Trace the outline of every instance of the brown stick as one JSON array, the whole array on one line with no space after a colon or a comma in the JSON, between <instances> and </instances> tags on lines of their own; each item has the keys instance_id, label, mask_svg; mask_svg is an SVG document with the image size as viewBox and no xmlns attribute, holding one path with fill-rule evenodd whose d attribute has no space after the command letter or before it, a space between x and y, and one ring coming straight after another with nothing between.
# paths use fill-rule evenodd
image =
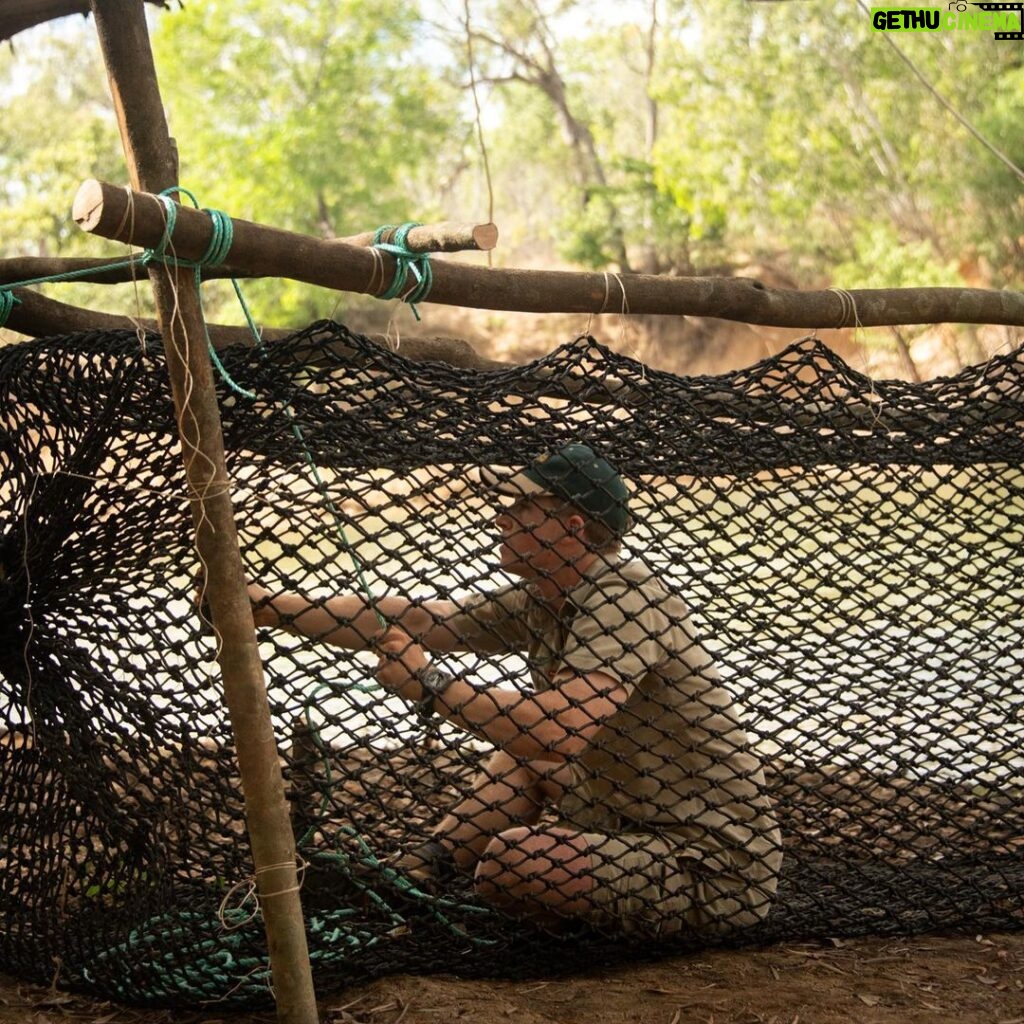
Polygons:
<instances>
[{"instance_id":1,"label":"brown stick","mask_svg":"<svg viewBox=\"0 0 1024 1024\"><path fill-rule=\"evenodd\" d=\"M74 275L76 281L106 284L125 283L140 279L145 273L140 265L116 266L126 261L127 253L115 254L109 258L13 257L0 260L0 285L16 285L27 280ZM415 252L451 252L475 250L485 251L494 249L499 231L494 224L459 224L443 222L435 225L422 225L411 230L406 239L406 247ZM203 277L209 279L248 276L242 271L222 264L203 268ZM372 245L376 232L366 232L332 241L364 247ZM392 243L397 229L393 228L382 236L382 242Z\"/></svg>"},{"instance_id":2,"label":"brown stick","mask_svg":"<svg viewBox=\"0 0 1024 1024\"><path fill-rule=\"evenodd\" d=\"M134 318L68 305L27 289L14 288L13 292L19 300L9 315L6 326L12 330L30 337L35 337L93 331L142 330L160 334L160 323L148 318ZM402 334L400 350L403 357L416 361L439 361L458 368L487 370L508 368L512 364L486 358L478 354L468 342L458 338L438 336L433 337L409 336ZM229 325L207 324L209 336L217 350L236 345L251 346L254 342L249 327ZM261 328L262 341L273 343L292 335L298 328ZM385 335L369 334L368 338L385 348L390 348L389 340ZM279 357L271 344L268 358L275 359ZM339 354L351 356L352 350L346 346Z\"/></svg>"},{"instance_id":3,"label":"brown stick","mask_svg":"<svg viewBox=\"0 0 1024 1024\"><path fill-rule=\"evenodd\" d=\"M727 278L672 278L649 275L491 269L433 260L433 288L425 301L476 308L533 312L666 314L712 317L771 326L811 329L949 322L1024 325L1024 292L947 288L833 290L805 292L767 288L758 281ZM234 240L226 262L257 276L287 277L332 289L382 295L390 285L394 264L388 255L337 241L325 241L235 219ZM163 208L154 198L93 180L83 183L74 201L73 216L82 229L104 237L154 248L164 235ZM190 207L180 208L173 243L177 255L199 260L205 252L212 234L210 216Z\"/></svg>"},{"instance_id":4,"label":"brown stick","mask_svg":"<svg viewBox=\"0 0 1024 1024\"><path fill-rule=\"evenodd\" d=\"M488 251L494 249L497 243L498 229L493 223L477 224L465 224L442 222L437 224L416 226L408 232L405 242L407 248L415 252L429 252ZM355 246L373 246L376 232L371 231L331 240ZM380 242L393 243L398 228L396 226L383 233Z\"/></svg>"},{"instance_id":5,"label":"brown stick","mask_svg":"<svg viewBox=\"0 0 1024 1024\"><path fill-rule=\"evenodd\" d=\"M205 342L198 292L190 269L153 267L150 272L165 345L195 527L196 544L206 575L206 592L219 642L218 657L237 750L257 884L266 929L278 1019L286 1024L316 1024L318 1019L300 902L293 837L232 508L219 414ZM132 180L154 193L176 184L176 161L159 93L142 0L91 0Z\"/></svg>"},{"instance_id":6,"label":"brown stick","mask_svg":"<svg viewBox=\"0 0 1024 1024\"><path fill-rule=\"evenodd\" d=\"M39 337L95 331L141 330L159 336L161 329L158 321L145 317L136 318L74 306L49 298L29 289L13 288L13 293L18 300L9 315L5 327L29 337ZM208 324L209 338L218 350L234 345L253 345L252 330L241 326ZM261 331L261 339L270 342L280 340L293 334L295 330L266 328Z\"/></svg>"},{"instance_id":7,"label":"brown stick","mask_svg":"<svg viewBox=\"0 0 1024 1024\"><path fill-rule=\"evenodd\" d=\"M0 41L7 40L17 33L42 23L75 14L85 15L89 13L89 0L4 0L0 7ZM169 7L169 0L145 0L155 6L165 8Z\"/></svg>"}]
</instances>

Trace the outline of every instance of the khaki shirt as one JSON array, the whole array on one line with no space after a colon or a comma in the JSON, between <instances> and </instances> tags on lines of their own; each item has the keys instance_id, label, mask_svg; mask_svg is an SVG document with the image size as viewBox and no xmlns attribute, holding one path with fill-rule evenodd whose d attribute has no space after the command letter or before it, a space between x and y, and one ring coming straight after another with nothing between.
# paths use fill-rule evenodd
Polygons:
<instances>
[{"instance_id":1,"label":"khaki shirt","mask_svg":"<svg viewBox=\"0 0 1024 1024\"><path fill-rule=\"evenodd\" d=\"M770 883L781 863L781 844L759 760L752 750L732 700L710 658L697 639L684 601L668 593L649 569L638 563L603 564L571 592L559 615L540 603L528 584L514 584L467 602L449 625L471 650L483 653L521 652L525 654L536 690L552 689L552 677L567 667L580 674L598 671L616 678L626 690L628 698L603 725L573 766L579 785L561 801L561 815L584 830L661 833L679 837L681 853Z\"/></svg>"}]
</instances>

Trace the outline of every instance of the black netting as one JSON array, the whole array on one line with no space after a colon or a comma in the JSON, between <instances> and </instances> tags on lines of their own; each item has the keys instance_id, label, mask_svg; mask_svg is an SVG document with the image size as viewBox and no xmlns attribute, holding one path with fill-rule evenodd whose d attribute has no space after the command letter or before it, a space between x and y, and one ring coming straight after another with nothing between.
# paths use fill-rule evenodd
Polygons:
<instances>
[{"instance_id":1,"label":"black netting","mask_svg":"<svg viewBox=\"0 0 1024 1024\"><path fill-rule=\"evenodd\" d=\"M527 367L479 373L405 361L332 324L318 323L265 356L233 351L227 370L256 400L222 389L223 417L244 559L251 577L276 598L260 638L297 841L307 863L303 894L315 975L321 989L394 971L531 974L727 942L950 929L1019 929L1024 921L1024 690L1024 366L1020 352L930 383L871 382L809 339L744 372L689 380L649 370L584 338ZM262 925L245 893L252 871L228 726L207 635L192 601L196 567L174 422L160 350L130 334L92 334L23 344L0 350L0 728L0 968L39 980L53 977L110 997L174 1005L212 998L247 1004L268 998ZM574 510L544 497L515 506L516 523L501 520L506 546L537 541L547 559L584 544L568 563L582 574L563 604L501 569L494 496L479 481L581 441L607 457L630 483L633 520L619 561L578 532ZM439 648L476 647L434 657L458 681L437 700L449 718L456 702L490 743L440 718L425 719L374 683L376 656L341 646L378 628L334 597L363 589L414 600L378 608Z\"/></svg>"}]
</instances>

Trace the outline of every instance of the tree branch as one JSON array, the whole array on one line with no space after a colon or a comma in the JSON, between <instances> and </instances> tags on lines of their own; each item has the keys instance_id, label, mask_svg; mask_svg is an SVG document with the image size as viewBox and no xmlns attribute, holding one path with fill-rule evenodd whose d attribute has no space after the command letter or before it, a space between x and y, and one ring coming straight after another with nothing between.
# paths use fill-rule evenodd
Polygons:
<instances>
[{"instance_id":1,"label":"tree branch","mask_svg":"<svg viewBox=\"0 0 1024 1024\"><path fill-rule=\"evenodd\" d=\"M514 71L504 75L484 76L478 76L476 80L478 85L500 85L515 82L526 84L535 85L536 81ZM463 88L470 88L469 82L463 86Z\"/></svg>"},{"instance_id":2,"label":"tree branch","mask_svg":"<svg viewBox=\"0 0 1024 1024\"><path fill-rule=\"evenodd\" d=\"M147 334L157 334L159 330L156 321L148 318L133 318L66 304L26 289L13 289L18 301L8 317L5 327L31 338L99 331L137 330ZM509 364L480 356L465 340L444 336L423 337L402 335L400 351L404 357L414 361L439 361L458 368L484 370L508 368ZM252 346L255 342L248 326L208 324L208 334L215 348L221 350L234 345ZM275 358L272 344L295 333L300 328L262 328L261 339L271 345L271 358ZM370 339L385 348L391 348L387 336L371 334ZM343 354L352 355L347 348Z\"/></svg>"},{"instance_id":3,"label":"tree branch","mask_svg":"<svg viewBox=\"0 0 1024 1024\"><path fill-rule=\"evenodd\" d=\"M545 74L545 68L528 54L519 50L506 40L494 37L478 30L472 30L470 34L474 41L486 43L506 56L533 70L539 78L526 78L524 75L522 80L535 82Z\"/></svg>"},{"instance_id":4,"label":"tree branch","mask_svg":"<svg viewBox=\"0 0 1024 1024\"><path fill-rule=\"evenodd\" d=\"M89 0L5 0L0 6L0 41L11 39L14 35L43 23L76 14L87 16L90 10ZM171 0L145 0L150 4L163 9L169 9Z\"/></svg>"},{"instance_id":5,"label":"tree branch","mask_svg":"<svg viewBox=\"0 0 1024 1024\"><path fill-rule=\"evenodd\" d=\"M1024 292L955 288L829 290L809 292L768 288L756 280L727 278L681 278L589 272L502 270L457 264L433 258L433 287L424 301L482 309L603 314L620 312L712 317L771 326L812 329L950 322L1024 325ZM333 289L368 294L383 293L395 269L392 258L380 252L236 220L227 265L255 276L285 277ZM83 230L140 247L155 247L164 236L164 205L154 196L91 180L81 187L73 205L73 216ZM198 261L207 252L213 230L210 216L189 206L179 206L173 245L178 256Z\"/></svg>"}]
</instances>

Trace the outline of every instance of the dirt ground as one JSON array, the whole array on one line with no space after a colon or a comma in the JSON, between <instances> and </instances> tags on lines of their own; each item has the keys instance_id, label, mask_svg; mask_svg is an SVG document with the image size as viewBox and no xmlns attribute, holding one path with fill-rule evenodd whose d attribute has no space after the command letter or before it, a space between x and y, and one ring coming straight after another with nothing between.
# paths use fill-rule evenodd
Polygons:
<instances>
[{"instance_id":1,"label":"dirt ground","mask_svg":"<svg viewBox=\"0 0 1024 1024\"><path fill-rule=\"evenodd\" d=\"M323 1024L549 1024L848 1024L1024 1024L1024 933L959 938L922 936L911 939L878 939L782 944L764 949L716 951L567 979L506 982L462 981L444 977L393 976L322 1000L320 1017ZM0 1024L273 1024L275 1017L232 1014L210 1007L193 1012L140 1010L89 1000L57 990L28 985L0 974Z\"/></svg>"}]
</instances>

